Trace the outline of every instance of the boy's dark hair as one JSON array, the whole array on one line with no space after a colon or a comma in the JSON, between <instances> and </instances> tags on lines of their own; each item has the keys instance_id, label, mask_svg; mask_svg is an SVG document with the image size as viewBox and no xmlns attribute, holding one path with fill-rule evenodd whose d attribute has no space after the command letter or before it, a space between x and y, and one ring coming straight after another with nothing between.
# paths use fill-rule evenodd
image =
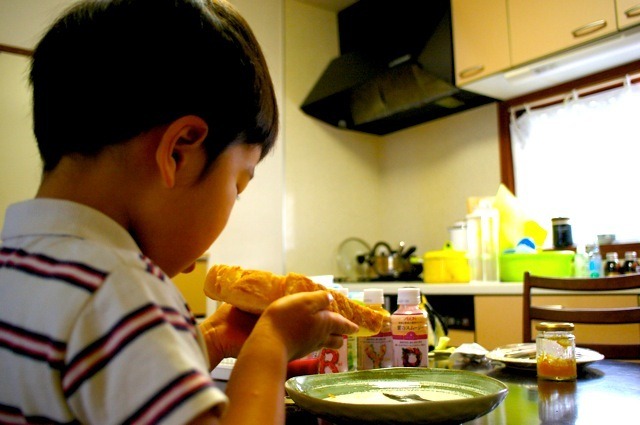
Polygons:
<instances>
[{"instance_id":1,"label":"boy's dark hair","mask_svg":"<svg viewBox=\"0 0 640 425\"><path fill-rule=\"evenodd\" d=\"M53 170L64 155L75 153L90 155L98 153L106 146L118 143L185 115L198 115L209 124L208 138L205 143L210 163L228 146L236 140L262 145L262 158L268 153L274 144L278 127L278 114L274 91L264 57L254 36L243 18L222 0L88 0L74 6L51 27L34 50L30 76L33 92L34 131L46 171Z\"/></svg>"}]
</instances>

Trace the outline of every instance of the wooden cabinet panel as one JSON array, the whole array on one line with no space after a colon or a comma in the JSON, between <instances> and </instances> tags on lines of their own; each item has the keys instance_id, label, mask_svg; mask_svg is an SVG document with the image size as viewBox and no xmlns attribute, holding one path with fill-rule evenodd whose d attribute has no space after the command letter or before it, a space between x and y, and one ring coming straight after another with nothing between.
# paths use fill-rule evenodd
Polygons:
<instances>
[{"instance_id":1,"label":"wooden cabinet panel","mask_svg":"<svg viewBox=\"0 0 640 425\"><path fill-rule=\"evenodd\" d=\"M465 343L471 343L475 342L475 336L474 331L454 329L449 329L447 336L450 338L449 346L457 347Z\"/></svg>"},{"instance_id":2,"label":"wooden cabinet panel","mask_svg":"<svg viewBox=\"0 0 640 425\"><path fill-rule=\"evenodd\" d=\"M522 342L522 296L476 296L474 300L475 306L475 330L477 343L490 350L500 346L513 343ZM532 304L537 305L559 305L576 308L596 307L600 308L634 306L639 305L638 295L538 295L533 297ZM629 343L640 340L640 325L593 325L577 324L575 331L577 344L589 342ZM536 332L534 327L534 336Z\"/></svg>"},{"instance_id":3,"label":"wooden cabinet panel","mask_svg":"<svg viewBox=\"0 0 640 425\"><path fill-rule=\"evenodd\" d=\"M619 29L623 29L640 23L640 0L616 0L617 20L617 24Z\"/></svg>"},{"instance_id":4,"label":"wooden cabinet panel","mask_svg":"<svg viewBox=\"0 0 640 425\"><path fill-rule=\"evenodd\" d=\"M517 343L522 341L522 296L476 296L474 300L475 316L475 324L476 342L485 348L491 350L500 346L508 344Z\"/></svg>"},{"instance_id":5,"label":"wooden cabinet panel","mask_svg":"<svg viewBox=\"0 0 640 425\"><path fill-rule=\"evenodd\" d=\"M561 1L553 0L509 0L508 16L509 16L512 65L516 65L551 54L617 31L615 4L614 0L565 0Z\"/></svg>"},{"instance_id":6,"label":"wooden cabinet panel","mask_svg":"<svg viewBox=\"0 0 640 425\"><path fill-rule=\"evenodd\" d=\"M193 314L196 316L202 316L206 315L206 298L203 291L204 283L208 265L206 258L201 258L196 263L195 269L190 273L177 275L172 280L181 292Z\"/></svg>"},{"instance_id":7,"label":"wooden cabinet panel","mask_svg":"<svg viewBox=\"0 0 640 425\"><path fill-rule=\"evenodd\" d=\"M456 83L460 85L510 67L509 40L507 14L507 0L451 0L452 13L454 48L454 56L456 72Z\"/></svg>"}]
</instances>

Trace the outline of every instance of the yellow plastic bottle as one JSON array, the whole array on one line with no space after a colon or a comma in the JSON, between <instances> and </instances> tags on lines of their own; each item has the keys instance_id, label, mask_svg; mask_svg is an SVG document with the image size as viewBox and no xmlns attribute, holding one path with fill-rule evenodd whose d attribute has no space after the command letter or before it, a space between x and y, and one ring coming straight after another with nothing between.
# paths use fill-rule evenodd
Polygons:
<instances>
[{"instance_id":1,"label":"yellow plastic bottle","mask_svg":"<svg viewBox=\"0 0 640 425\"><path fill-rule=\"evenodd\" d=\"M382 327L379 333L373 336L357 338L357 370L364 370L393 367L393 343L390 320L390 313L383 308L384 301L384 297L382 289L372 288L364 290L364 303L370 308L380 312L385 316Z\"/></svg>"}]
</instances>

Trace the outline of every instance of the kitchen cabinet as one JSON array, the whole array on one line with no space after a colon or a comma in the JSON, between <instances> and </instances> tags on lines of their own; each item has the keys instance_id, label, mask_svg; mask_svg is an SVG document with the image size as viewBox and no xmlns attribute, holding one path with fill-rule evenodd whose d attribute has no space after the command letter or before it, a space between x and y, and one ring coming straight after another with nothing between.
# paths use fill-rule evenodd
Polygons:
<instances>
[{"instance_id":1,"label":"kitchen cabinet","mask_svg":"<svg viewBox=\"0 0 640 425\"><path fill-rule=\"evenodd\" d=\"M492 349L504 345L522 341L522 296L475 296L475 341L487 349ZM602 308L638 306L638 295L604 295L600 296L586 295L542 295L534 296L531 302L535 305L560 305L565 307L578 308L595 307ZM635 324L616 326L616 331L611 333L611 328L604 325L596 325L576 324L575 333L577 345L581 342L605 342L623 344L633 341L640 341L640 326Z\"/></svg>"},{"instance_id":2,"label":"kitchen cabinet","mask_svg":"<svg viewBox=\"0 0 640 425\"><path fill-rule=\"evenodd\" d=\"M616 0L617 20L617 24L619 29L624 29L637 24L640 24L640 0Z\"/></svg>"},{"instance_id":3,"label":"kitchen cabinet","mask_svg":"<svg viewBox=\"0 0 640 425\"><path fill-rule=\"evenodd\" d=\"M460 85L499 71L509 68L511 62L509 50L509 40L507 14L507 0L451 0L453 28L454 50L454 57L456 72L456 83Z\"/></svg>"},{"instance_id":4,"label":"kitchen cabinet","mask_svg":"<svg viewBox=\"0 0 640 425\"><path fill-rule=\"evenodd\" d=\"M206 298L203 291L203 287L208 267L208 261L205 255L196 261L195 269L189 273L182 273L175 276L172 280L182 294L195 317L204 317L206 314Z\"/></svg>"},{"instance_id":5,"label":"kitchen cabinet","mask_svg":"<svg viewBox=\"0 0 640 425\"><path fill-rule=\"evenodd\" d=\"M508 16L510 27L510 36L512 67L589 41L617 31L616 18L616 6L614 0L565 0L561 1L553 0L508 0Z\"/></svg>"}]
</instances>

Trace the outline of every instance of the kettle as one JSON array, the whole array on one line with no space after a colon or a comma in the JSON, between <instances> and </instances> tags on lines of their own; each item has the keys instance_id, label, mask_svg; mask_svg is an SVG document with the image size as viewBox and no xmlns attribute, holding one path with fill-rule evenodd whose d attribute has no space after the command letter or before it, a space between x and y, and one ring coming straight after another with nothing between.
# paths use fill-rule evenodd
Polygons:
<instances>
[{"instance_id":1,"label":"kettle","mask_svg":"<svg viewBox=\"0 0 640 425\"><path fill-rule=\"evenodd\" d=\"M410 274L413 269L410 259L411 256L417 248L413 246L404 252L404 242L401 242L399 250L393 250L388 243L381 241L374 245L368 257L368 262L377 275L381 278L396 279L403 275Z\"/></svg>"}]
</instances>

